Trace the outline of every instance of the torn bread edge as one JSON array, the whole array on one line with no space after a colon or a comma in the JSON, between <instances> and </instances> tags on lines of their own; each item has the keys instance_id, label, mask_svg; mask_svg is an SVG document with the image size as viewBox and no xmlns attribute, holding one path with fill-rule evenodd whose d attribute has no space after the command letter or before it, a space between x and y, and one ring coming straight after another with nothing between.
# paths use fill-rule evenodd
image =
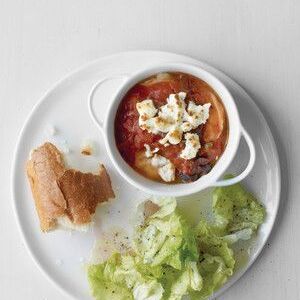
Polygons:
<instances>
[{"instance_id":1,"label":"torn bread edge","mask_svg":"<svg viewBox=\"0 0 300 300\"><path fill-rule=\"evenodd\" d=\"M26 166L29 181L37 212L39 217L41 230L45 232L60 228L83 231L87 231L91 228L94 215L98 204L105 202L115 197L111 184L110 178L104 166L100 164L98 174L85 173L72 169L66 169L62 154L52 143L46 143L31 152L31 156Z\"/></svg>"}]
</instances>

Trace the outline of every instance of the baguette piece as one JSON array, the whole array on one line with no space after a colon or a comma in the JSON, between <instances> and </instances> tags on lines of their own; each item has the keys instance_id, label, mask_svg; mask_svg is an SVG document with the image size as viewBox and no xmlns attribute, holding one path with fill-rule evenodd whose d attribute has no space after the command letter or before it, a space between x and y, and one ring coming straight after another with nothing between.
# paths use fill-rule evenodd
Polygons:
<instances>
[{"instance_id":1,"label":"baguette piece","mask_svg":"<svg viewBox=\"0 0 300 300\"><path fill-rule=\"evenodd\" d=\"M59 187L64 196L67 201L67 205L65 213L73 223L78 224L91 223L91 218L95 211L98 204L114 197L114 194L111 188L110 180L106 171L103 165L101 165L97 176L91 173L85 173L72 169L66 170L62 176L57 181Z\"/></svg>"},{"instance_id":2,"label":"baguette piece","mask_svg":"<svg viewBox=\"0 0 300 300\"><path fill-rule=\"evenodd\" d=\"M46 143L32 151L30 160L27 163L27 173L40 222L41 231L46 232L54 229L59 226L68 227L72 229L85 230L89 227L98 204L107 200L115 196L111 186L111 182L104 166L100 165L99 171L97 175L90 173L83 173L77 170L70 169L66 169L62 155L58 149L51 143Z\"/></svg>"}]
</instances>

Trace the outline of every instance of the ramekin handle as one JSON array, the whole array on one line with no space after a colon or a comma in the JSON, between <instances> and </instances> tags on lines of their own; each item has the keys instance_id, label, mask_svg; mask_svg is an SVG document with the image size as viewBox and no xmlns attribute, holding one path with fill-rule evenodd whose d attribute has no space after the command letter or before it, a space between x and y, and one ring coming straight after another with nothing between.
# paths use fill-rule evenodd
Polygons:
<instances>
[{"instance_id":1,"label":"ramekin handle","mask_svg":"<svg viewBox=\"0 0 300 300\"><path fill-rule=\"evenodd\" d=\"M256 157L256 152L253 140L243 126L242 125L241 131L244 138L248 146L250 154L248 165L242 173L233 178L221 180L216 182L211 186L216 187L220 187L229 186L235 184L239 182L249 175L249 174L252 170L253 169Z\"/></svg>"},{"instance_id":2,"label":"ramekin handle","mask_svg":"<svg viewBox=\"0 0 300 300\"><path fill-rule=\"evenodd\" d=\"M127 79L129 76L129 74L119 74L121 75L116 75L103 78L94 84L89 93L88 98L88 108L89 114L94 123L103 134L103 121L98 119L97 115L95 111L94 104L94 96L96 92L101 86L104 83L111 80L123 78L123 79Z\"/></svg>"}]
</instances>

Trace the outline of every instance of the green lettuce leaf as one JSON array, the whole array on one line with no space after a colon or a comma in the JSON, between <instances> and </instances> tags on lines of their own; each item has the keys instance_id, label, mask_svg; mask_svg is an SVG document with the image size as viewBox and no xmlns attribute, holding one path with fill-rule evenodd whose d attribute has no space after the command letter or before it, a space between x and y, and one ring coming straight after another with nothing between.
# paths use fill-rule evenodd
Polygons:
<instances>
[{"instance_id":1,"label":"green lettuce leaf","mask_svg":"<svg viewBox=\"0 0 300 300\"><path fill-rule=\"evenodd\" d=\"M190 292L191 299L203 300L206 299L213 294L213 292L220 288L226 282L233 272L232 268L228 268L225 263L223 259L219 256L213 256L209 254L205 253L202 257L199 266L199 271L203 279L203 285L202 289L198 292Z\"/></svg>"},{"instance_id":2,"label":"green lettuce leaf","mask_svg":"<svg viewBox=\"0 0 300 300\"><path fill-rule=\"evenodd\" d=\"M214 226L210 225L205 221L201 220L195 229L195 232L197 239L198 246L200 254L198 266L200 274L203 279L203 287L199 292L195 293L196 292L191 293L192 299L205 299L209 296L216 290L222 286L233 273L235 262L233 251L229 247L227 242L221 237L217 235L218 231L216 231Z\"/></svg>"},{"instance_id":3,"label":"green lettuce leaf","mask_svg":"<svg viewBox=\"0 0 300 300\"><path fill-rule=\"evenodd\" d=\"M121 261L119 254L114 254L105 263L96 265L92 265L88 267L88 278L91 291L93 297L97 300L107 299L118 300L129 300L134 299L131 291L126 284L124 280L116 280L115 275L116 270L120 267Z\"/></svg>"},{"instance_id":4,"label":"green lettuce leaf","mask_svg":"<svg viewBox=\"0 0 300 300\"><path fill-rule=\"evenodd\" d=\"M244 229L251 229L253 232L257 230L258 226L263 223L265 216L265 209L250 192L249 192L240 184L236 184L228 187L218 187L213 190L213 212L215 215L217 223L217 227L222 231L224 235L231 234ZM229 175L227 178L233 177Z\"/></svg>"},{"instance_id":5,"label":"green lettuce leaf","mask_svg":"<svg viewBox=\"0 0 300 300\"><path fill-rule=\"evenodd\" d=\"M217 256L221 258L224 262L225 266L233 270L235 262L233 252L226 241L224 241L222 237L216 235L213 226L209 226L204 220L200 221L195 230L199 249L200 253L200 258L199 256L200 262L203 258L203 254L208 254L212 256Z\"/></svg>"},{"instance_id":6,"label":"green lettuce leaf","mask_svg":"<svg viewBox=\"0 0 300 300\"><path fill-rule=\"evenodd\" d=\"M153 219L157 218L161 218L160 219L170 215L176 210L177 204L176 198L172 197L154 197L150 200L154 203L157 204L160 208L157 212L153 214L153 215L149 217Z\"/></svg>"},{"instance_id":7,"label":"green lettuce leaf","mask_svg":"<svg viewBox=\"0 0 300 300\"><path fill-rule=\"evenodd\" d=\"M170 293L168 297L169 300L181 300L184 295L188 295L191 292L196 291L200 291L202 288L203 284L203 280L199 272L198 267L196 262L188 262L186 265L185 270L179 274L178 275L180 276L169 282L173 282L169 290L171 292Z\"/></svg>"},{"instance_id":8,"label":"green lettuce leaf","mask_svg":"<svg viewBox=\"0 0 300 300\"><path fill-rule=\"evenodd\" d=\"M246 228L241 230L234 232L236 233L229 234L225 236L221 237L223 238L221 239L230 245L235 243L240 240L249 240L251 237L253 233L253 230L250 228Z\"/></svg>"},{"instance_id":9,"label":"green lettuce leaf","mask_svg":"<svg viewBox=\"0 0 300 300\"><path fill-rule=\"evenodd\" d=\"M200 274L198 269L197 262L187 262L183 270L178 270L173 268L169 266L163 266L163 276L159 279L164 289L163 299L170 300L181 299L184 295L188 295L191 291L201 291L203 284L203 280Z\"/></svg>"},{"instance_id":10,"label":"green lettuce leaf","mask_svg":"<svg viewBox=\"0 0 300 300\"><path fill-rule=\"evenodd\" d=\"M144 283L138 284L134 287L133 292L134 299L139 300L158 300L162 299L162 295L164 291L161 285L157 281L153 280Z\"/></svg>"},{"instance_id":11,"label":"green lettuce leaf","mask_svg":"<svg viewBox=\"0 0 300 300\"><path fill-rule=\"evenodd\" d=\"M164 199L156 202L156 204L161 205L161 209L147 219L144 224L137 228L134 243L134 250L139 256L143 258L143 263L155 266L164 264L169 265L176 269L181 270L186 260L187 261L196 261L198 258L198 251L194 234L181 215L175 210L176 206L176 198L162 198Z\"/></svg>"},{"instance_id":12,"label":"green lettuce leaf","mask_svg":"<svg viewBox=\"0 0 300 300\"><path fill-rule=\"evenodd\" d=\"M118 252L108 260L102 264L90 266L88 270L88 277L93 296L97 299L116 299L121 300L125 299L148 300L160 300L164 291L162 285L158 282L156 278L161 276L161 268L146 267L135 256L125 255L121 256Z\"/></svg>"}]
</instances>

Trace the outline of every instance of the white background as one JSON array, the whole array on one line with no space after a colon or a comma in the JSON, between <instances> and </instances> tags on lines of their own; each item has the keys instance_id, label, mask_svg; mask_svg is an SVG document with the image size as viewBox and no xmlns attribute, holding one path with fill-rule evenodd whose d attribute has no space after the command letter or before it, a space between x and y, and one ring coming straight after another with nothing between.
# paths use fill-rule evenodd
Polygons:
<instances>
[{"instance_id":1,"label":"white background","mask_svg":"<svg viewBox=\"0 0 300 300\"><path fill-rule=\"evenodd\" d=\"M18 299L31 300L68 299L43 276L30 258L21 241L12 210L10 186L10 170L13 151L19 131L26 117L36 102L52 84L74 68L104 55L127 50L143 49L162 50L186 54L205 61L228 74L245 88L254 99L263 112L270 126L278 147L282 169L283 186L279 216L269 243L250 271L218 300L286 300L300 300L300 115L300 2L296 0L162 0L25 0L0 0L0 136L1 140L0 171L0 299Z\"/></svg>"}]
</instances>

